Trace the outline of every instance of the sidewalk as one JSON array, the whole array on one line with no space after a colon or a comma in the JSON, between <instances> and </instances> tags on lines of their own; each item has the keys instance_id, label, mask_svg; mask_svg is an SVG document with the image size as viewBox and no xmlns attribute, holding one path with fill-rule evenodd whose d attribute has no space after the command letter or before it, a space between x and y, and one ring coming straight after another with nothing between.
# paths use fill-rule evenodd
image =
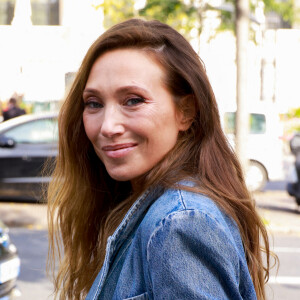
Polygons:
<instances>
[{"instance_id":1,"label":"sidewalk","mask_svg":"<svg viewBox=\"0 0 300 300\"><path fill-rule=\"evenodd\" d=\"M9 227L23 227L35 229L47 229L47 207L45 204L27 203L10 203L0 202L0 219Z\"/></svg>"},{"instance_id":2,"label":"sidewalk","mask_svg":"<svg viewBox=\"0 0 300 300\"><path fill-rule=\"evenodd\" d=\"M253 196L256 201L259 214L261 215L268 229L272 233L280 233L300 235L300 209L297 205L293 197L290 197L286 192L281 190L277 191L268 191L256 193Z\"/></svg>"}]
</instances>

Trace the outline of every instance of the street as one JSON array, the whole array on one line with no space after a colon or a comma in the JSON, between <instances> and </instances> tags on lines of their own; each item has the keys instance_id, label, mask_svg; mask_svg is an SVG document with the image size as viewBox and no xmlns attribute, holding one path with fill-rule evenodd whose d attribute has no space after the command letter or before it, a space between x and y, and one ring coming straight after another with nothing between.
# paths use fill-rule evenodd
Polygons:
<instances>
[{"instance_id":1,"label":"street","mask_svg":"<svg viewBox=\"0 0 300 300\"><path fill-rule=\"evenodd\" d=\"M22 294L19 300L24 300L41 299L39 300L54 299L51 295L52 291L52 284L46 275L46 264L48 244L47 235L47 231L44 229L41 230L24 228L15 228L10 228L10 237L17 247L18 249L21 260L21 272L18 281L18 287Z\"/></svg>"},{"instance_id":2,"label":"street","mask_svg":"<svg viewBox=\"0 0 300 300\"><path fill-rule=\"evenodd\" d=\"M283 299L290 299L294 300L299 299L300 291L300 235L296 236L291 236L282 234L278 234L274 236L274 242L275 246L272 250L278 255L280 266L276 277L276 268L271 271L270 283L267 288L268 299L272 299L276 300Z\"/></svg>"},{"instance_id":3,"label":"street","mask_svg":"<svg viewBox=\"0 0 300 300\"><path fill-rule=\"evenodd\" d=\"M276 268L271 269L270 279L267 289L267 300L298 300L300 295L300 210L295 203L294 199L288 196L284 189L285 184L281 182L269 184L264 192L253 194L257 204L258 210L269 231L271 250L277 254L280 262L279 270L276 276ZM47 229L46 206L42 204L18 203L8 203L0 202L0 217L10 228L10 235L12 240L17 246L21 260L21 273L18 282L18 286L22 294L19 300L46 299L51 300L52 285L50 281L46 276L47 242Z\"/></svg>"},{"instance_id":4,"label":"street","mask_svg":"<svg viewBox=\"0 0 300 300\"><path fill-rule=\"evenodd\" d=\"M293 198L288 195L284 190L285 184L281 183L271 183L265 191L254 195L258 208L259 212L268 228L271 250L278 256L279 262L279 269L273 268L270 273L270 279L266 291L268 300L294 300L299 299L300 295L300 210L297 206Z\"/></svg>"}]
</instances>

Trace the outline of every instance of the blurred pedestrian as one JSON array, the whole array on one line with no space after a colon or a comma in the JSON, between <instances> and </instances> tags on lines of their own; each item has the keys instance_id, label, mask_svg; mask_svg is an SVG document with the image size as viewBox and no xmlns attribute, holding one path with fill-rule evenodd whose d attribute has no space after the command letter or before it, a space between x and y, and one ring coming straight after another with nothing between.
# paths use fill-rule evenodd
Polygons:
<instances>
[{"instance_id":1,"label":"blurred pedestrian","mask_svg":"<svg viewBox=\"0 0 300 300\"><path fill-rule=\"evenodd\" d=\"M50 262L55 265L55 253L63 253L55 283L55 292L62 299L169 299L265 299L264 285L269 273L269 247L267 233L245 184L240 165L222 130L216 101L203 64L188 42L174 29L157 21L147 21L132 19L114 26L97 39L86 55L59 115L59 154L48 192L50 251ZM266 266L262 265L261 246L266 251Z\"/></svg>"},{"instance_id":2,"label":"blurred pedestrian","mask_svg":"<svg viewBox=\"0 0 300 300\"><path fill-rule=\"evenodd\" d=\"M24 109L19 108L16 98L10 98L9 100L7 109L2 111L3 117L3 121L10 120L8 119L14 118L18 116L23 115L26 113Z\"/></svg>"}]
</instances>

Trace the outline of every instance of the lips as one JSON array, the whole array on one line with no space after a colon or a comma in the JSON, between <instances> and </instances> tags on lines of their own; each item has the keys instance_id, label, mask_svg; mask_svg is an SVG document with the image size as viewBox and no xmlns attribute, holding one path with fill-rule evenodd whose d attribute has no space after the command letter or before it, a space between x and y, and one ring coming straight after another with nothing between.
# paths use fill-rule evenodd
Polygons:
<instances>
[{"instance_id":1,"label":"lips","mask_svg":"<svg viewBox=\"0 0 300 300\"><path fill-rule=\"evenodd\" d=\"M125 143L125 144L109 145L102 147L102 150L105 151L115 151L119 150L133 147L137 145L136 143Z\"/></svg>"},{"instance_id":2,"label":"lips","mask_svg":"<svg viewBox=\"0 0 300 300\"><path fill-rule=\"evenodd\" d=\"M136 143L123 143L125 144L107 145L102 147L102 150L107 157L112 158L122 158L124 157L134 149L137 145Z\"/></svg>"}]
</instances>

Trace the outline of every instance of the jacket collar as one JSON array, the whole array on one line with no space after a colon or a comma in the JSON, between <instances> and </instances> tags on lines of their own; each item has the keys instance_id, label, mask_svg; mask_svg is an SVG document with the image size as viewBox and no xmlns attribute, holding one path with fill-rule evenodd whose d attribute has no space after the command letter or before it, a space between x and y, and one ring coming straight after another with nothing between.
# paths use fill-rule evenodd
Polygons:
<instances>
[{"instance_id":1,"label":"jacket collar","mask_svg":"<svg viewBox=\"0 0 300 300\"><path fill-rule=\"evenodd\" d=\"M140 196L134 203L126 214L122 221L115 231L112 236L108 237L106 248L106 253L104 262L102 268L95 281L86 299L97 299L98 295L101 290L106 279L107 278L110 267L115 255L118 251L122 245L125 240L129 238L132 233L139 225L148 209L151 205L159 196L163 194L164 189L161 187L156 187L149 189Z\"/></svg>"}]
</instances>

